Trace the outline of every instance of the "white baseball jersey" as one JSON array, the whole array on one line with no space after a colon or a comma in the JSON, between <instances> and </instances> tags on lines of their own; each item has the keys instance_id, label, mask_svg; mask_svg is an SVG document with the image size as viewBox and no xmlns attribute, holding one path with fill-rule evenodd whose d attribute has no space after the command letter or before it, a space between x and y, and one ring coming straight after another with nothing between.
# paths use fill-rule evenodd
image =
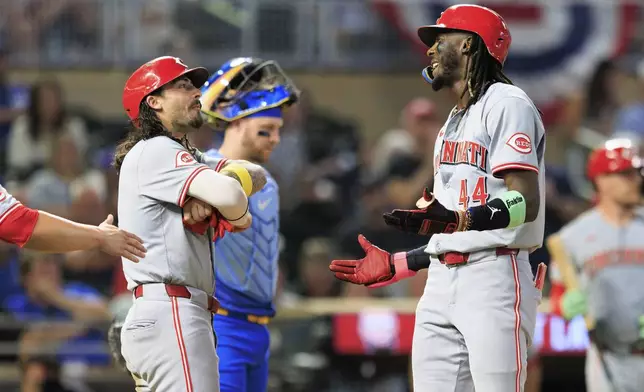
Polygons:
<instances>
[{"instance_id":1,"label":"white baseball jersey","mask_svg":"<svg viewBox=\"0 0 644 392\"><path fill-rule=\"evenodd\" d=\"M142 239L147 249L147 255L136 264L124 259L123 268L129 290L143 283L168 283L189 286L202 290L211 295L214 291L214 276L211 258L212 242L208 235L199 235L184 228L182 217L182 207L186 199L190 184L197 174L204 170L212 170L209 166L197 161L180 143L165 136L159 136L148 140L139 141L126 156L121 167L119 182L118 207L119 224L121 228L137 235Z\"/></svg>"},{"instance_id":2,"label":"white baseball jersey","mask_svg":"<svg viewBox=\"0 0 644 392\"><path fill-rule=\"evenodd\" d=\"M528 249L541 246L543 241L545 205L545 172L544 168L545 132L541 117L535 105L521 89L510 84L496 83L489 87L485 94L465 112L454 109L439 133L434 150L435 179L433 192L438 201L448 209L461 210L487 203L508 190L499 174L504 170L511 169L530 170L538 173L541 203L536 220L512 229L502 229L486 231L470 231L435 235L430 239L426 252L435 255L447 252L473 252L501 247ZM473 261L488 256L489 251L471 254L469 261Z\"/></svg>"}]
</instances>

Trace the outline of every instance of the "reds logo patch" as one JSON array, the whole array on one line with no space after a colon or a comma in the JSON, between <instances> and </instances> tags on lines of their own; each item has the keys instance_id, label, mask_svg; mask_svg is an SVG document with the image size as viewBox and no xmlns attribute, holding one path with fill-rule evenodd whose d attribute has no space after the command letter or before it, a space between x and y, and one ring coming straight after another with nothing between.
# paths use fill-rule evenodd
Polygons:
<instances>
[{"instance_id":1,"label":"reds logo patch","mask_svg":"<svg viewBox=\"0 0 644 392\"><path fill-rule=\"evenodd\" d=\"M522 154L528 154L532 152L532 145L529 136L524 133L515 133L510 137L506 143L510 147L516 151Z\"/></svg>"},{"instance_id":2,"label":"reds logo patch","mask_svg":"<svg viewBox=\"0 0 644 392\"><path fill-rule=\"evenodd\" d=\"M176 156L175 161L175 167L179 167L193 165L197 163L193 156L187 151L179 151Z\"/></svg>"}]
</instances>

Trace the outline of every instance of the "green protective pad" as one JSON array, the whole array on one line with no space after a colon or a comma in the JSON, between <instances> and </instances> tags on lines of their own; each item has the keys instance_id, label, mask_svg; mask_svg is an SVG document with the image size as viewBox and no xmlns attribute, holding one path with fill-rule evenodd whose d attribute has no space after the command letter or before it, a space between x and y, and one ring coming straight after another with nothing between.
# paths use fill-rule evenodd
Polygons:
<instances>
[{"instance_id":1,"label":"green protective pad","mask_svg":"<svg viewBox=\"0 0 644 392\"><path fill-rule=\"evenodd\" d=\"M525 223L526 211L526 206L525 199L521 193L517 191L508 191L501 195L500 198L505 204L509 212L510 216L510 222L507 228L513 228Z\"/></svg>"}]
</instances>

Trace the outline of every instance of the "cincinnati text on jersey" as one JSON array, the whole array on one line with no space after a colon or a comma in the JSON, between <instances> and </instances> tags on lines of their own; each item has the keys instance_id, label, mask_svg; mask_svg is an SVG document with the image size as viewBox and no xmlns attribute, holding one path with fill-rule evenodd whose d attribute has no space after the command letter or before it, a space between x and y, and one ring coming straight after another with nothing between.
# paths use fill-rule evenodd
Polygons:
<instances>
[{"instance_id":1,"label":"cincinnati text on jersey","mask_svg":"<svg viewBox=\"0 0 644 392\"><path fill-rule=\"evenodd\" d=\"M441 146L439 164L455 165L466 164L478 168L484 172L487 172L487 157L488 153L487 148L475 142L469 141L457 141L443 140Z\"/></svg>"}]
</instances>

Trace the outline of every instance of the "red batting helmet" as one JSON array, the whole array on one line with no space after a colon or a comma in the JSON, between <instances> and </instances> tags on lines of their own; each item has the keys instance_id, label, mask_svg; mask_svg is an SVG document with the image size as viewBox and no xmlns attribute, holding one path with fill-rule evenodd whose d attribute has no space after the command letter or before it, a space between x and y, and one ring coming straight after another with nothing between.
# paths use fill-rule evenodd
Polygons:
<instances>
[{"instance_id":1,"label":"red batting helmet","mask_svg":"<svg viewBox=\"0 0 644 392\"><path fill-rule=\"evenodd\" d=\"M502 65L506 60L511 42L511 36L508 28L502 17L494 11L488 8L476 5L455 5L446 9L440 16L434 25L423 26L418 29L418 35L422 42L430 48L434 45L437 35L441 33L456 32L467 32L477 34L484 42L490 55Z\"/></svg>"},{"instance_id":2,"label":"red batting helmet","mask_svg":"<svg viewBox=\"0 0 644 392\"><path fill-rule=\"evenodd\" d=\"M140 67L130 76L125 85L122 98L123 106L130 119L134 120L138 117L140 104L144 100L146 96L177 78L184 76L188 77L196 88L200 88L208 78L209 74L207 70L201 67L189 69L179 58L170 56L163 56L150 61Z\"/></svg>"},{"instance_id":3,"label":"red batting helmet","mask_svg":"<svg viewBox=\"0 0 644 392\"><path fill-rule=\"evenodd\" d=\"M614 139L608 141L601 147L593 151L590 156L587 165L587 176L592 181L599 175L619 172L641 167L641 161L637 154L635 145L629 139Z\"/></svg>"}]
</instances>

